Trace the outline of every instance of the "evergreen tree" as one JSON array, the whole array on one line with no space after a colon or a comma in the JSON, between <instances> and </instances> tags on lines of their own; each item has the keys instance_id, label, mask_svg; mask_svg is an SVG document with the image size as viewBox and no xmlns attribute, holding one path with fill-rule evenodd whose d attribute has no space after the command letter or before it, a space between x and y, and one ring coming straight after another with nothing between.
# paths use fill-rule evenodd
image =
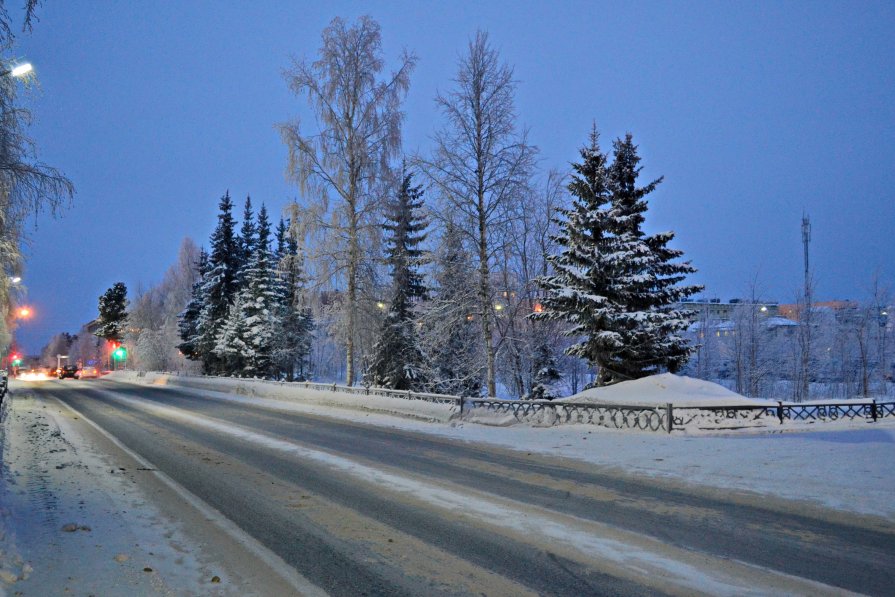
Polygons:
<instances>
[{"instance_id":1,"label":"evergreen tree","mask_svg":"<svg viewBox=\"0 0 895 597\"><path fill-rule=\"evenodd\" d=\"M684 253L666 246L674 237L673 231L647 236L641 229L648 206L645 197L661 183L662 177L642 187L637 187L640 159L630 133L614 142L613 164L609 172L612 192L610 215L611 228L616 240L614 252L609 256L610 266L616 274L615 285L618 303L623 307L613 320L613 326L621 338L622 347L615 355L611 366L615 380L634 379L667 370L676 373L686 362L692 350L681 333L692 323L692 314L673 308L684 299L702 290L701 286L681 286L687 275L696 272L689 262L677 261Z\"/></svg>"},{"instance_id":2,"label":"evergreen tree","mask_svg":"<svg viewBox=\"0 0 895 597\"><path fill-rule=\"evenodd\" d=\"M428 366L429 389L437 393L465 396L480 396L483 388L484 359L479 330L475 317L477 301L476 287L470 281L475 279L475 272L470 265L470 256L463 245L460 229L450 219L446 224L434 271L435 291L422 318L424 352Z\"/></svg>"},{"instance_id":3,"label":"evergreen tree","mask_svg":"<svg viewBox=\"0 0 895 597\"><path fill-rule=\"evenodd\" d=\"M203 301L197 320L196 347L206 373L225 373L225 368L215 352L221 328L226 320L238 288L237 275L239 264L239 243L234 233L235 222L232 216L232 202L228 192L222 198L219 204L218 224L211 238L211 251L208 258L208 270L203 282L200 294Z\"/></svg>"},{"instance_id":4,"label":"evergreen tree","mask_svg":"<svg viewBox=\"0 0 895 597\"><path fill-rule=\"evenodd\" d=\"M127 289L124 283L118 282L106 291L99 299L98 309L99 313L98 319L99 327L93 334L108 341L120 342L124 337L127 319Z\"/></svg>"},{"instance_id":5,"label":"evergreen tree","mask_svg":"<svg viewBox=\"0 0 895 597\"><path fill-rule=\"evenodd\" d=\"M392 282L391 299L379 338L373 349L373 357L369 368L365 373L365 382L378 386L404 390L421 388L425 382L423 378L423 357L419 345L413 308L414 301L425 298L426 290L418 269L422 262L423 253L419 246L424 240L427 224L418 212L423 206L421 186L412 186L412 174L403 170L402 183L397 197L386 206L387 223L382 227L391 234L386 239L386 261L391 269Z\"/></svg>"},{"instance_id":6,"label":"evergreen tree","mask_svg":"<svg viewBox=\"0 0 895 597\"><path fill-rule=\"evenodd\" d=\"M567 349L568 354L585 359L599 368L601 374L609 371L610 355L620 348L620 339L610 331L609 322L616 308L612 300L611 274L604 256L612 241L608 233L608 206L611 196L607 157L600 149L598 132L594 126L590 135L589 144L580 150L581 164L572 164L573 174L568 188L572 196L572 207L558 210L560 231L553 239L560 248L560 252L547 258L555 273L537 280L546 293L542 300L543 312L531 315L536 320L561 320L571 324L565 334L582 339ZM607 380L601 377L597 379L600 385Z\"/></svg>"},{"instance_id":7,"label":"evergreen tree","mask_svg":"<svg viewBox=\"0 0 895 597\"><path fill-rule=\"evenodd\" d=\"M282 243L283 256L280 262L280 277L283 289L281 296L281 318L280 331L276 339L276 361L280 370L288 381L303 381L309 378L311 372L310 363L311 349L315 324L312 311L307 304L305 263L303 251L300 250L296 231L285 229L281 237L280 231L284 228L282 219L277 231L278 246Z\"/></svg>"},{"instance_id":8,"label":"evergreen tree","mask_svg":"<svg viewBox=\"0 0 895 597\"><path fill-rule=\"evenodd\" d=\"M238 376L251 375L253 367L251 366L256 356L250 341L250 330L243 315L245 308L245 296L240 292L228 310L228 314L219 331L218 342L215 348L215 353L221 365L222 372Z\"/></svg>"},{"instance_id":9,"label":"evergreen tree","mask_svg":"<svg viewBox=\"0 0 895 597\"><path fill-rule=\"evenodd\" d=\"M674 304L699 290L697 286L678 286L687 273L695 271L688 263L673 263L682 253L665 246L674 236L671 232L648 237L641 230L647 208L645 196L654 190L661 178L640 189L636 185L639 158L630 136L615 143L614 162L609 167L607 156L600 151L596 128L590 135L590 144L581 150L582 163L573 165L574 173L569 188L574 200L570 209L561 210L560 232L554 239L561 248L560 253L549 258L555 275L542 277L539 282L546 292L543 312L532 316L536 319L559 319L571 324L566 334L582 339L567 350L568 354L586 359L599 369L595 385L604 385L646 376L666 369L674 371L687 360L689 349L680 334L689 324L688 316L673 309Z\"/></svg>"},{"instance_id":10,"label":"evergreen tree","mask_svg":"<svg viewBox=\"0 0 895 597\"><path fill-rule=\"evenodd\" d=\"M257 240L252 257L243 271L243 287L239 293L238 307L229 311L226 332L220 333L215 351L221 357L232 353L233 347L229 345L228 338L246 345L242 369L230 372L253 377L269 377L273 371L274 343L276 334L280 329L280 312L279 307L282 303L281 288L274 271L270 246L270 225L266 208L263 203L258 217Z\"/></svg>"},{"instance_id":11,"label":"evergreen tree","mask_svg":"<svg viewBox=\"0 0 895 597\"><path fill-rule=\"evenodd\" d=\"M274 254L274 262L278 264L287 256L288 240L288 223L282 218L280 218L276 231L275 238L276 248Z\"/></svg>"},{"instance_id":12,"label":"evergreen tree","mask_svg":"<svg viewBox=\"0 0 895 597\"><path fill-rule=\"evenodd\" d=\"M182 342L177 346L178 350L187 358L191 360L197 360L201 357L198 348L198 323L203 304L205 299L202 293L204 279L208 272L208 266L209 257L204 248L200 251L199 259L196 265L198 272L198 278L192 287L191 298L185 309L179 314L178 329Z\"/></svg>"},{"instance_id":13,"label":"evergreen tree","mask_svg":"<svg viewBox=\"0 0 895 597\"><path fill-rule=\"evenodd\" d=\"M536 345L532 357L533 383L531 391L525 399L538 400L551 400L559 396L559 390L557 386L561 379L561 375L556 363L552 348L547 341L547 337L542 335Z\"/></svg>"},{"instance_id":14,"label":"evergreen tree","mask_svg":"<svg viewBox=\"0 0 895 597\"><path fill-rule=\"evenodd\" d=\"M258 228L255 223L251 200L250 196L247 196L244 207L242 222L238 241L239 245L239 270L245 268L253 256L257 242Z\"/></svg>"}]
</instances>

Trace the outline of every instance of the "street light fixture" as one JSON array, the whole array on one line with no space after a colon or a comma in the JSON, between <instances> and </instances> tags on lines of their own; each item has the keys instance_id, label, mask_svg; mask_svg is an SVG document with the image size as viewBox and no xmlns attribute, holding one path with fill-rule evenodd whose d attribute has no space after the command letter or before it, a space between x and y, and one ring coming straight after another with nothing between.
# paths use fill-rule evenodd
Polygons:
<instances>
[{"instance_id":1,"label":"street light fixture","mask_svg":"<svg viewBox=\"0 0 895 597\"><path fill-rule=\"evenodd\" d=\"M11 69L8 73L12 75L11 76L19 78L25 76L33 71L33 66L29 63L23 63Z\"/></svg>"}]
</instances>

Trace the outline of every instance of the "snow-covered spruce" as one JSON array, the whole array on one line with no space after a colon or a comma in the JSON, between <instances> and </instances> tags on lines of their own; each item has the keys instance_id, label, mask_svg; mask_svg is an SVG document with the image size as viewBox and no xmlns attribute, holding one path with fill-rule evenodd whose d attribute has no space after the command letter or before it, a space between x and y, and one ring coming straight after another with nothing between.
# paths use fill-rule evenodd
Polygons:
<instances>
[{"instance_id":1,"label":"snow-covered spruce","mask_svg":"<svg viewBox=\"0 0 895 597\"><path fill-rule=\"evenodd\" d=\"M420 213L423 203L421 186L412 186L412 172L402 171L402 182L397 197L386 205L386 222L382 227L390 233L386 240L386 261L390 267L392 280L391 298L379 337L374 347L371 363L364 373L364 382L372 385L389 388L418 390L425 387L424 360L418 341L414 302L426 297L427 292L418 269L423 261L423 252L419 245L425 240L427 223Z\"/></svg>"},{"instance_id":2,"label":"snow-covered spruce","mask_svg":"<svg viewBox=\"0 0 895 597\"><path fill-rule=\"evenodd\" d=\"M690 315L673 308L676 303L699 291L701 287L680 285L686 275L696 270L687 262L675 262L683 253L667 246L674 236L670 231L647 237L641 229L647 207L645 197L661 182L661 178L643 187L636 187L640 160L631 135L615 141L612 165L599 146L599 135L594 127L588 145L581 150L582 163L573 165L574 173L569 188L574 200L571 208L561 210L561 231L554 239L561 248L560 253L549 258L555 273L539 280L547 294L543 301L544 311L535 315L535 319L559 319L571 324L566 334L582 339L567 350L568 354L586 359L599 369L594 385L605 385L646 376L665 370L677 371L688 357L691 350L681 333L690 324Z\"/></svg>"}]
</instances>

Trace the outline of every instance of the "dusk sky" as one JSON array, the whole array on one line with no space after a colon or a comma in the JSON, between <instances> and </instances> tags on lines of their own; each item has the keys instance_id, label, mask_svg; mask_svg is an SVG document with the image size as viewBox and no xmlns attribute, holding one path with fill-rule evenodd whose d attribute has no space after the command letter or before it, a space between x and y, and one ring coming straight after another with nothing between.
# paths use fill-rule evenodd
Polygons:
<instances>
[{"instance_id":1,"label":"dusk sky","mask_svg":"<svg viewBox=\"0 0 895 597\"><path fill-rule=\"evenodd\" d=\"M477 29L485 29L504 60L516 68L518 118L540 150L540 170L569 167L595 121L607 150L613 138L632 132L643 156L643 181L664 175L666 180L651 197L647 230L675 230L675 243L700 271L692 281L706 285L705 297L743 297L754 278L764 299L792 303L802 283L801 217L809 213L813 227L811 258L818 300L863 298L877 270L885 283L895 287L895 6L892 2L626 3L566 2L118 2L45 0L32 34L21 36L17 55L35 64L39 86L24 97L36 117L31 131L44 161L66 172L77 188L73 204L56 219L41 213L27 226L31 239L24 279L36 316L17 331L18 344L36 354L54 332L74 332L96 316L98 296L118 280L133 291L157 283L173 261L184 236L205 245L215 223L218 199L228 189L239 207L247 194L277 215L299 190L285 179L286 150L275 125L308 112L306 102L289 92L282 74L292 56L315 58L324 26L336 15L350 20L367 13L381 24L385 58L391 66L404 47L419 57L405 106L404 152L426 151L440 120L433 99L438 89L450 89L460 55ZM25 3L9 2L13 14Z\"/></svg>"}]
</instances>

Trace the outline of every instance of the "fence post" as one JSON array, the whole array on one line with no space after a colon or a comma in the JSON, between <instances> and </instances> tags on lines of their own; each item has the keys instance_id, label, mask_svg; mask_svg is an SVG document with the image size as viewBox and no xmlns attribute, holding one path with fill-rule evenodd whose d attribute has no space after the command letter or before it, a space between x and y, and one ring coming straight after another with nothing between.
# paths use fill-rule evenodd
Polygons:
<instances>
[{"instance_id":1,"label":"fence post","mask_svg":"<svg viewBox=\"0 0 895 597\"><path fill-rule=\"evenodd\" d=\"M463 411L464 399L462 395L459 398L459 413L461 417L463 413Z\"/></svg>"},{"instance_id":2,"label":"fence post","mask_svg":"<svg viewBox=\"0 0 895 597\"><path fill-rule=\"evenodd\" d=\"M784 420L782 401L778 401L777 411L777 415L780 424L783 424Z\"/></svg>"},{"instance_id":3,"label":"fence post","mask_svg":"<svg viewBox=\"0 0 895 597\"><path fill-rule=\"evenodd\" d=\"M875 399L873 399L872 402L871 407L871 411L872 419L875 423L877 421L878 415L877 404Z\"/></svg>"},{"instance_id":4,"label":"fence post","mask_svg":"<svg viewBox=\"0 0 895 597\"><path fill-rule=\"evenodd\" d=\"M672 403L666 403L666 429L667 433L671 433L673 429L673 407Z\"/></svg>"}]
</instances>

